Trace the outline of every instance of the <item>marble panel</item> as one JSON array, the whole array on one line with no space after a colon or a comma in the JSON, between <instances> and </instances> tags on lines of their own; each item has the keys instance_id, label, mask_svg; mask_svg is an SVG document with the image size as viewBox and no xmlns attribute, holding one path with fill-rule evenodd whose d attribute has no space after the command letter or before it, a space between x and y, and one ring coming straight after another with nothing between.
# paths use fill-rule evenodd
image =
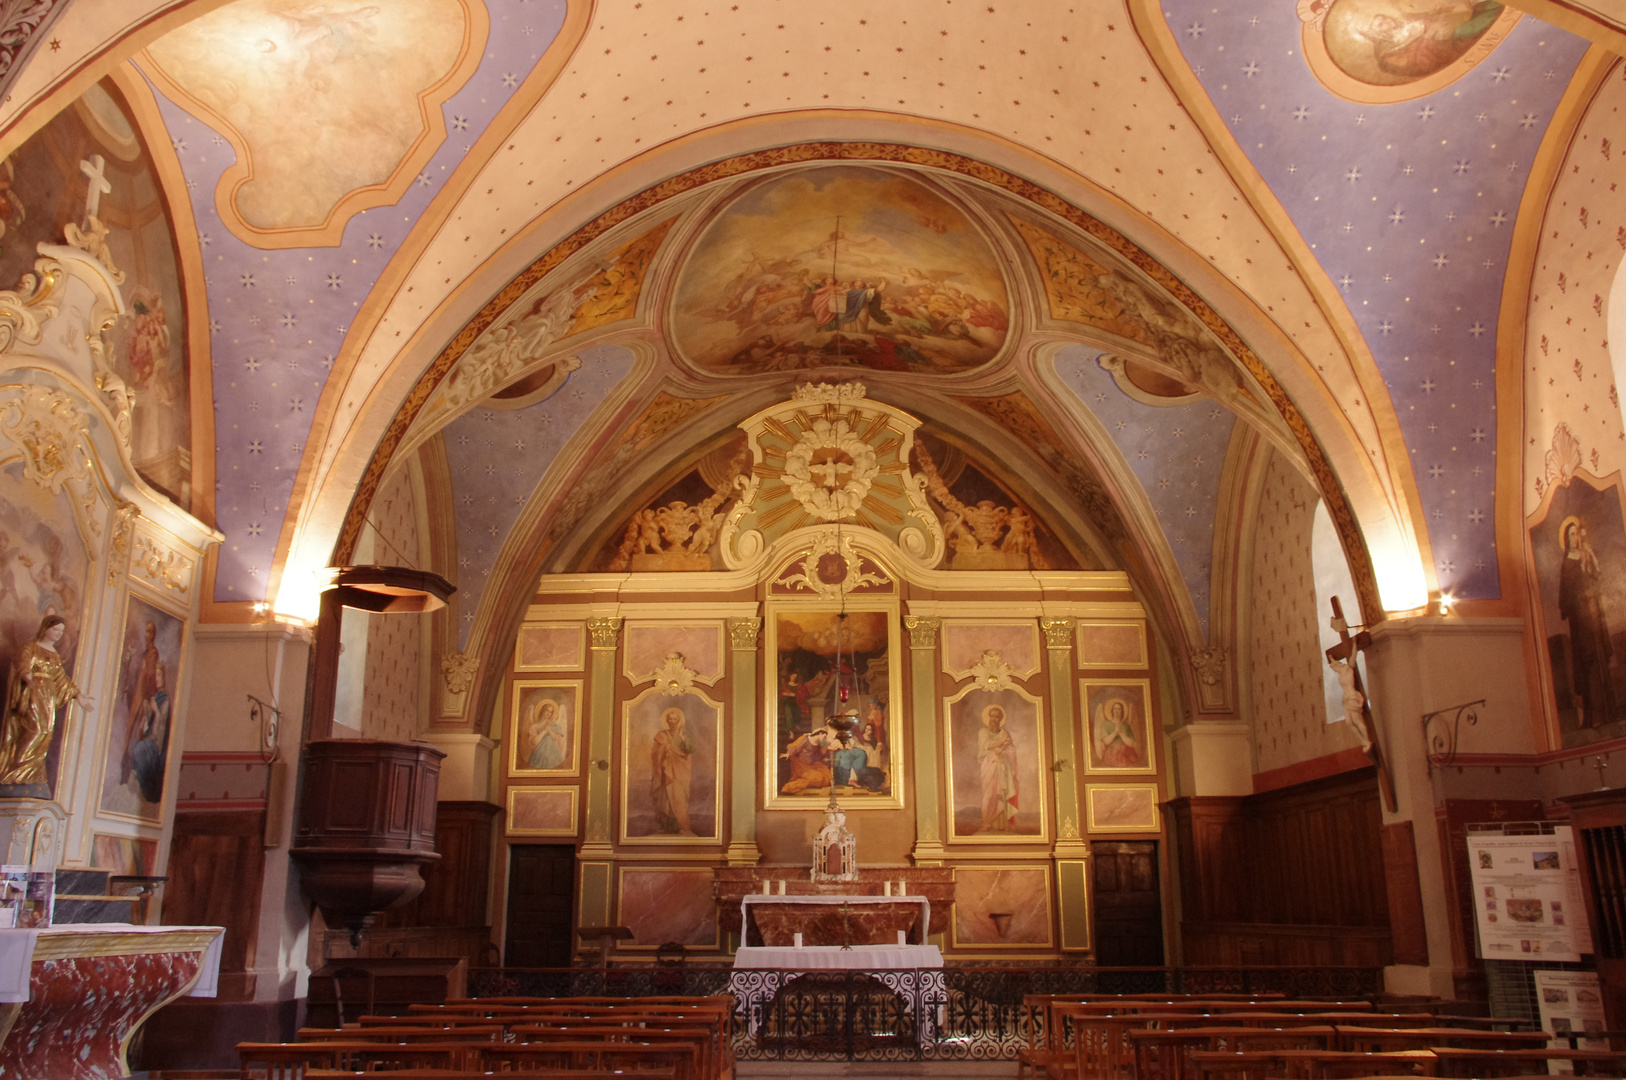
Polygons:
<instances>
[{"instance_id":1,"label":"marble panel","mask_svg":"<svg viewBox=\"0 0 1626 1080\"><path fill-rule=\"evenodd\" d=\"M673 941L692 948L714 948L718 946L717 909L711 868L657 869L621 867L618 924L628 926L634 933L634 941L621 945L622 949L653 949Z\"/></svg>"},{"instance_id":2,"label":"marble panel","mask_svg":"<svg viewBox=\"0 0 1626 1080\"><path fill-rule=\"evenodd\" d=\"M945 622L942 628L943 669L957 678L963 678L988 650L995 652L1021 677L1026 677L1040 670L1037 623L1030 619L1017 623L973 623Z\"/></svg>"},{"instance_id":3,"label":"marble panel","mask_svg":"<svg viewBox=\"0 0 1626 1080\"><path fill-rule=\"evenodd\" d=\"M695 673L696 680L710 686L723 674L722 622L684 625L627 621L624 632L624 657L625 675L635 684L649 680L669 653L681 654L685 666Z\"/></svg>"},{"instance_id":4,"label":"marble panel","mask_svg":"<svg viewBox=\"0 0 1626 1080\"><path fill-rule=\"evenodd\" d=\"M1077 625L1078 663L1080 668L1138 668L1147 666L1144 624L1137 621L1123 622L1081 622Z\"/></svg>"},{"instance_id":5,"label":"marble panel","mask_svg":"<svg viewBox=\"0 0 1626 1080\"><path fill-rule=\"evenodd\" d=\"M528 624L521 627L516 641L514 665L516 671L582 671L585 665L585 628L583 623L551 623L547 624Z\"/></svg>"},{"instance_id":6,"label":"marble panel","mask_svg":"<svg viewBox=\"0 0 1626 1080\"><path fill-rule=\"evenodd\" d=\"M1043 867L962 867L956 867L956 896L953 940L955 947L974 946L992 948L1014 947L1019 948L1050 947L1053 943L1050 908L1051 887L1048 869Z\"/></svg>"}]
</instances>

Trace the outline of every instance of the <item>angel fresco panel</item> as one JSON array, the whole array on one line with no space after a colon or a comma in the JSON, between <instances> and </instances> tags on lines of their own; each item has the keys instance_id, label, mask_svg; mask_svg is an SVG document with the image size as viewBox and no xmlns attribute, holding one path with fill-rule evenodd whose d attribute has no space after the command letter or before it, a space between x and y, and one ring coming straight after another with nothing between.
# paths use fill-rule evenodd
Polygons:
<instances>
[{"instance_id":1,"label":"angel fresco panel","mask_svg":"<svg viewBox=\"0 0 1626 1080\"><path fill-rule=\"evenodd\" d=\"M111 704L112 724L105 755L101 799L101 811L151 822L159 822L169 756L185 626L184 620L132 595L126 614L117 691Z\"/></svg>"},{"instance_id":2,"label":"angel fresco panel","mask_svg":"<svg viewBox=\"0 0 1626 1080\"><path fill-rule=\"evenodd\" d=\"M1626 600L1626 517L1623 513L1623 490L1618 478L1606 483L1578 469L1569 479L1551 488L1545 513L1530 529L1531 551L1540 590L1547 651L1552 670L1559 725L1564 747L1581 746L1626 735Z\"/></svg>"},{"instance_id":3,"label":"angel fresco panel","mask_svg":"<svg viewBox=\"0 0 1626 1080\"><path fill-rule=\"evenodd\" d=\"M622 753L623 840L650 842L702 842L718 840L718 780L721 707L698 693L666 694L648 693L626 705Z\"/></svg>"},{"instance_id":4,"label":"angel fresco panel","mask_svg":"<svg viewBox=\"0 0 1626 1080\"><path fill-rule=\"evenodd\" d=\"M1148 684L1144 681L1085 682L1083 696L1085 710L1089 772L1151 772L1155 769L1148 722Z\"/></svg>"},{"instance_id":5,"label":"angel fresco panel","mask_svg":"<svg viewBox=\"0 0 1626 1080\"><path fill-rule=\"evenodd\" d=\"M910 177L873 167L832 166L799 171L752 187L708 227L682 271L674 300L674 336L685 357L706 370L739 373L812 368L833 364L925 373L953 373L979 366L996 357L1008 337L1009 298L993 251L964 214L936 190Z\"/></svg>"},{"instance_id":6,"label":"angel fresco panel","mask_svg":"<svg viewBox=\"0 0 1626 1080\"><path fill-rule=\"evenodd\" d=\"M571 775L578 771L581 684L578 680L553 682L523 680L515 683L512 689L513 706L510 775Z\"/></svg>"}]
</instances>

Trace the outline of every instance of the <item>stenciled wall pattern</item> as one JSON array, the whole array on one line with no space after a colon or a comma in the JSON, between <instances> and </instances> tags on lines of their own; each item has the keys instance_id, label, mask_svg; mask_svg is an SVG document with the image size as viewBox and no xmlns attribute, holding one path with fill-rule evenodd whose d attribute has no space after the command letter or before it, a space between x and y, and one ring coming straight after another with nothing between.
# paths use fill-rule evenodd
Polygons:
<instances>
[{"instance_id":1,"label":"stenciled wall pattern","mask_svg":"<svg viewBox=\"0 0 1626 1080\"><path fill-rule=\"evenodd\" d=\"M1249 626L1252 648L1250 672L1257 774L1292 765L1342 750L1349 744L1339 725L1326 724L1318 640L1315 584L1311 553L1311 531L1318 497L1306 481L1281 456L1273 456L1265 477L1255 529L1251 566Z\"/></svg>"},{"instance_id":2,"label":"stenciled wall pattern","mask_svg":"<svg viewBox=\"0 0 1626 1080\"><path fill-rule=\"evenodd\" d=\"M425 616L366 616L354 611L346 617L366 617L370 621L367 642L363 730L368 737L396 741L411 741L419 736ZM373 547L374 562L418 568L428 565L427 553L420 546L413 488L410 475L404 468L388 483L374 503L370 520L376 530Z\"/></svg>"}]
</instances>

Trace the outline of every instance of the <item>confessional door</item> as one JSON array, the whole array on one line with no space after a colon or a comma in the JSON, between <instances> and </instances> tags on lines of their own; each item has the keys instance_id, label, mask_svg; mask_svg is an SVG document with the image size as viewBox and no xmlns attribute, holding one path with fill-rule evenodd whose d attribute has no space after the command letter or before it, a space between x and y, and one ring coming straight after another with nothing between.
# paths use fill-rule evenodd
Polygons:
<instances>
[{"instance_id":1,"label":"confessional door","mask_svg":"<svg viewBox=\"0 0 1626 1080\"><path fill-rule=\"evenodd\" d=\"M1164 961L1157 841L1096 841L1091 844L1091 863L1093 867L1093 936L1098 966L1162 966Z\"/></svg>"},{"instance_id":2,"label":"confessional door","mask_svg":"<svg viewBox=\"0 0 1626 1080\"><path fill-rule=\"evenodd\" d=\"M513 845L509 847L510 859L504 965L512 967L569 967L572 951L575 850L574 845Z\"/></svg>"}]
</instances>

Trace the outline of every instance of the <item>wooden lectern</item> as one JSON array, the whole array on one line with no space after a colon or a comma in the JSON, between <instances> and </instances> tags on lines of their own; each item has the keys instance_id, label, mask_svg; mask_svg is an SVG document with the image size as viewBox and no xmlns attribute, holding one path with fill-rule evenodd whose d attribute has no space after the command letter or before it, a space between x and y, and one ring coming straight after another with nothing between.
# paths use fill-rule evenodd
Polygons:
<instances>
[{"instance_id":1,"label":"wooden lectern","mask_svg":"<svg viewBox=\"0 0 1626 1080\"><path fill-rule=\"evenodd\" d=\"M599 967L607 968L611 954L614 950L616 941L633 939L634 933L627 926L602 926L600 927L578 927L575 932L585 943L596 940L599 944L600 954Z\"/></svg>"}]
</instances>

